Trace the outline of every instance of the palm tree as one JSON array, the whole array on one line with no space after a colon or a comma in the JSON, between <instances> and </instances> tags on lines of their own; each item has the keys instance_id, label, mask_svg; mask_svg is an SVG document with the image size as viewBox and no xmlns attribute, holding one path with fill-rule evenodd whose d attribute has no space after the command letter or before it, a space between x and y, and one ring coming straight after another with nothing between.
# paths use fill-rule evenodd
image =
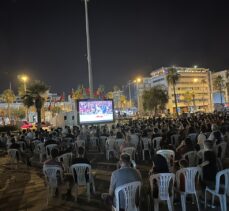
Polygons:
<instances>
[{"instance_id":1,"label":"palm tree","mask_svg":"<svg viewBox=\"0 0 229 211\"><path fill-rule=\"evenodd\" d=\"M222 76L220 75L219 75L214 79L213 83L214 89L219 91L220 93L220 99L222 105L223 102L223 90L225 87L225 82Z\"/></svg>"},{"instance_id":2,"label":"palm tree","mask_svg":"<svg viewBox=\"0 0 229 211\"><path fill-rule=\"evenodd\" d=\"M10 119L11 118L10 105L11 104L15 101L16 98L14 93L11 89L8 89L4 90L1 96L2 100L7 103L8 118Z\"/></svg>"},{"instance_id":3,"label":"palm tree","mask_svg":"<svg viewBox=\"0 0 229 211\"><path fill-rule=\"evenodd\" d=\"M23 97L23 102L25 106L30 107L34 105L36 109L37 113L38 121L38 130L40 130L41 124L41 112L42 108L44 105L45 100L47 96L47 93L49 89L49 87L42 82L40 81L34 81L34 82L30 84L27 88L26 94Z\"/></svg>"},{"instance_id":4,"label":"palm tree","mask_svg":"<svg viewBox=\"0 0 229 211\"><path fill-rule=\"evenodd\" d=\"M174 99L176 110L176 115L178 118L179 114L178 115L177 101L175 87L180 77L180 74L178 73L176 68L174 67L170 67L169 69L168 67L167 81L169 85L170 83L173 87Z\"/></svg>"},{"instance_id":5,"label":"palm tree","mask_svg":"<svg viewBox=\"0 0 229 211\"><path fill-rule=\"evenodd\" d=\"M107 93L106 96L107 99L113 99L113 92L111 91Z\"/></svg>"},{"instance_id":6,"label":"palm tree","mask_svg":"<svg viewBox=\"0 0 229 211\"><path fill-rule=\"evenodd\" d=\"M96 92L97 96L101 99L103 99L105 95L105 86L103 85L99 85L99 86Z\"/></svg>"},{"instance_id":7,"label":"palm tree","mask_svg":"<svg viewBox=\"0 0 229 211\"><path fill-rule=\"evenodd\" d=\"M229 70L227 70L226 73L226 80L225 84L227 91L227 96L229 93Z\"/></svg>"},{"instance_id":8,"label":"palm tree","mask_svg":"<svg viewBox=\"0 0 229 211\"><path fill-rule=\"evenodd\" d=\"M160 111L164 110L166 103L167 105L168 99L168 94L164 86L158 85L153 87L149 90L144 90L142 97L143 99L143 106L144 110L147 110L152 112L154 109L154 113L156 114L159 108Z\"/></svg>"},{"instance_id":9,"label":"palm tree","mask_svg":"<svg viewBox=\"0 0 229 211\"><path fill-rule=\"evenodd\" d=\"M193 100L193 93L192 93L188 91L184 93L183 96L184 103L187 104L188 110L189 113L190 111L190 105ZM193 105L194 107L194 102Z\"/></svg>"},{"instance_id":10,"label":"palm tree","mask_svg":"<svg viewBox=\"0 0 229 211\"><path fill-rule=\"evenodd\" d=\"M201 91L203 91L202 95L203 95L202 97L203 107L205 110L204 105L204 96L205 96L204 89L205 84L207 84L207 81L204 79L202 79L201 82L203 86L202 88L203 90Z\"/></svg>"}]
</instances>

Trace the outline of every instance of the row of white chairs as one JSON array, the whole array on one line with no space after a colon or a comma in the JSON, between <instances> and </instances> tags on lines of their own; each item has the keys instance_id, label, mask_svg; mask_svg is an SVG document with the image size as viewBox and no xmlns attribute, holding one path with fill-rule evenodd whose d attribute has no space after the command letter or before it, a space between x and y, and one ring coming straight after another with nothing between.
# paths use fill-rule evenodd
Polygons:
<instances>
[{"instance_id":1,"label":"row of white chairs","mask_svg":"<svg viewBox=\"0 0 229 211\"><path fill-rule=\"evenodd\" d=\"M90 201L90 184L92 184L93 191L95 192L95 188L94 181L92 176L91 165L87 164L75 164L70 166L70 173L73 177L74 181L74 189L75 201L77 201L78 193L78 188L82 186L86 187L87 193L87 200ZM49 202L50 195L53 196L54 192L54 190L60 186L58 179L58 175L60 176L59 178L62 182L63 181L64 175L63 169L62 168L58 166L54 166L44 165L43 168L43 173L44 173L47 186L47 205ZM87 180L85 176L85 172L87 172L89 176L89 180Z\"/></svg>"},{"instance_id":2,"label":"row of white chairs","mask_svg":"<svg viewBox=\"0 0 229 211\"><path fill-rule=\"evenodd\" d=\"M157 211L159 210L159 201L167 201L168 209L169 211L173 211L173 203L174 183L176 178L177 185L177 189L180 193L182 209L182 211L186 211L186 197L189 193L195 195L198 211L200 211L199 200L198 193L196 189L196 176L198 173L198 178L201 174L201 169L198 167L187 167L189 168L184 168L177 171L176 175L172 173L165 173L155 174L150 177L151 193L151 197L154 203L154 210ZM220 203L221 211L227 211L227 206L226 195L229 195L229 169L225 169L217 173L216 177L216 181L215 188L211 189L210 187L206 187L205 192L205 207L206 209L207 193L210 193L212 196L212 205L214 204L214 200L216 196L219 198ZM180 176L183 175L185 180L185 191L180 191ZM154 184L154 180L156 180L158 187L158 198L154 198L153 194ZM221 182L224 177L224 186ZM223 191L221 190L223 187Z\"/></svg>"}]
</instances>

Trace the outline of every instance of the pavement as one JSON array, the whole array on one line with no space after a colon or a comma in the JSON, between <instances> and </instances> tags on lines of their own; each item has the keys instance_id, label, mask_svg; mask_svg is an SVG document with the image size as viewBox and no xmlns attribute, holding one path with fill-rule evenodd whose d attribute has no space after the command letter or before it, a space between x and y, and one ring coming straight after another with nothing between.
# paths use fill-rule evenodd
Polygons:
<instances>
[{"instance_id":1,"label":"pavement","mask_svg":"<svg viewBox=\"0 0 229 211\"><path fill-rule=\"evenodd\" d=\"M32 162L32 167L26 167L23 163L19 163L18 169L12 169L12 168L6 155L1 155L0 160L0 211L54 211L65 210L72 211L70 210L79 211L102 211L111 210L110 206L105 205L101 198L101 193L107 192L109 188L110 178L111 173L116 167L115 161L111 161L107 162L101 153L93 153L87 155L93 159L92 168L96 175L95 180L96 193L91 197L91 201L87 203L86 192L84 188L79 188L79 197L78 202L62 200L55 198L51 199L49 205L46 204L47 192L41 167L42 165L37 161ZM146 162L138 165L143 177L143 190L148 190L149 185L148 182L148 172L152 164ZM148 211L148 204L146 192L143 191L143 194L141 198L141 211ZM197 210L196 205L191 203L187 203L187 211L191 210L193 211ZM161 211L167 210L166 204L163 204L159 206ZM181 210L181 206L179 202L175 207L177 211ZM207 208L206 210L217 211L215 210L220 210L218 206L216 209ZM229 167L229 159L227 159L226 166ZM205 210L201 203L201 210Z\"/></svg>"}]
</instances>

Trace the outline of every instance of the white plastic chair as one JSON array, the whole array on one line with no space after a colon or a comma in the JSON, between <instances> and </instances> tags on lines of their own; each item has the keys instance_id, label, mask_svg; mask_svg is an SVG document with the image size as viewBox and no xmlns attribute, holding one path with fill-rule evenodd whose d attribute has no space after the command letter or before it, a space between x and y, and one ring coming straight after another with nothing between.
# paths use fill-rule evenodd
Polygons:
<instances>
[{"instance_id":1,"label":"white plastic chair","mask_svg":"<svg viewBox=\"0 0 229 211\"><path fill-rule=\"evenodd\" d=\"M227 147L227 143L225 142L223 142L217 145L215 145L214 150L217 158L218 158L222 161L224 159L226 152Z\"/></svg>"},{"instance_id":2,"label":"white plastic chair","mask_svg":"<svg viewBox=\"0 0 229 211\"><path fill-rule=\"evenodd\" d=\"M191 167L195 167L197 164L197 152L195 151L191 151L186 153L182 156L183 158L184 159L188 161L188 166Z\"/></svg>"},{"instance_id":3,"label":"white plastic chair","mask_svg":"<svg viewBox=\"0 0 229 211\"><path fill-rule=\"evenodd\" d=\"M39 154L38 150L37 145L41 143L42 142L38 140L34 140L35 141L32 141L33 146L34 144L34 148L33 153L35 154Z\"/></svg>"},{"instance_id":4,"label":"white plastic chair","mask_svg":"<svg viewBox=\"0 0 229 211\"><path fill-rule=\"evenodd\" d=\"M135 160L135 154L136 150L135 147L125 147L124 149L123 147L122 153L125 153L129 155L131 160Z\"/></svg>"},{"instance_id":5,"label":"white plastic chair","mask_svg":"<svg viewBox=\"0 0 229 211\"><path fill-rule=\"evenodd\" d=\"M173 165L175 158L175 152L172 150L159 150L155 153L158 154L162 155L166 160L169 168L170 170Z\"/></svg>"},{"instance_id":6,"label":"white plastic chair","mask_svg":"<svg viewBox=\"0 0 229 211\"><path fill-rule=\"evenodd\" d=\"M97 149L98 151L98 138L94 136L90 137L90 146L88 147L91 147L93 149Z\"/></svg>"},{"instance_id":7,"label":"white plastic chair","mask_svg":"<svg viewBox=\"0 0 229 211\"><path fill-rule=\"evenodd\" d=\"M85 140L78 140L74 142L74 146L76 151L76 155L78 155L78 151L79 147L83 147L85 149L86 144ZM84 153L85 155L85 151L84 149Z\"/></svg>"},{"instance_id":8,"label":"white plastic chair","mask_svg":"<svg viewBox=\"0 0 229 211\"><path fill-rule=\"evenodd\" d=\"M99 140L100 140L99 144L101 149L102 149L103 152L105 149L106 142L107 138L106 136L100 136Z\"/></svg>"},{"instance_id":9,"label":"white plastic chair","mask_svg":"<svg viewBox=\"0 0 229 211\"><path fill-rule=\"evenodd\" d=\"M154 202L154 211L159 211L159 201L167 201L168 209L170 211L174 210L173 209L173 191L174 187L175 175L172 173L160 173L158 174L154 174L150 176L150 182L151 192L151 196ZM158 188L158 198L153 198L154 182L154 180L156 180ZM170 197L169 192L170 185L172 182L172 187L171 185L172 190L172 194Z\"/></svg>"},{"instance_id":10,"label":"white plastic chair","mask_svg":"<svg viewBox=\"0 0 229 211\"><path fill-rule=\"evenodd\" d=\"M177 147L179 143L179 139L180 135L179 134L175 134L171 136L170 139L172 145L176 147L176 145Z\"/></svg>"},{"instance_id":11,"label":"white plastic chair","mask_svg":"<svg viewBox=\"0 0 229 211\"><path fill-rule=\"evenodd\" d=\"M59 185L58 182L58 173L61 181L59 182L63 181L63 172L62 168L58 166L44 165L43 168L43 172L45 176L45 178L47 185L47 206L49 202L50 194L52 197L55 193L56 187L57 189Z\"/></svg>"},{"instance_id":12,"label":"white plastic chair","mask_svg":"<svg viewBox=\"0 0 229 211\"><path fill-rule=\"evenodd\" d=\"M124 139L120 138L121 139L115 139L115 142L117 146L117 148L120 148L121 144L125 143L124 142Z\"/></svg>"},{"instance_id":13,"label":"white plastic chair","mask_svg":"<svg viewBox=\"0 0 229 211\"><path fill-rule=\"evenodd\" d=\"M217 196L219 198L220 202L221 211L227 211L227 206L226 195L228 195L229 197L229 169L225 169L217 173L216 178L215 190L210 189L212 188L206 187L205 194L205 209L206 207L206 203L207 199L206 196L208 191L211 195L212 193L212 207L214 203L214 197ZM221 190L222 184L221 186L220 180L223 175L225 179L224 184L223 191Z\"/></svg>"},{"instance_id":14,"label":"white plastic chair","mask_svg":"<svg viewBox=\"0 0 229 211\"><path fill-rule=\"evenodd\" d=\"M150 146L150 138L142 138L142 142L143 148L142 150L143 160L145 160L145 152L148 151L150 159L151 159Z\"/></svg>"},{"instance_id":15,"label":"white plastic chair","mask_svg":"<svg viewBox=\"0 0 229 211\"><path fill-rule=\"evenodd\" d=\"M139 136L136 134L131 134L130 137L131 138L130 143L134 145L136 149L138 146L139 140Z\"/></svg>"},{"instance_id":16,"label":"white plastic chair","mask_svg":"<svg viewBox=\"0 0 229 211\"><path fill-rule=\"evenodd\" d=\"M77 201L78 191L78 186L86 186L87 192L87 200L90 201L90 184L92 181L93 190L95 193L95 188L92 177L91 170L91 165L87 164L79 163L81 164L75 164L70 167L70 170L73 175L74 180L75 184L75 201ZM87 170L89 177L89 181L86 180L85 173Z\"/></svg>"},{"instance_id":17,"label":"white plastic chair","mask_svg":"<svg viewBox=\"0 0 229 211\"><path fill-rule=\"evenodd\" d=\"M64 170L64 172L67 172L68 174L69 170L69 169L72 163L72 153L65 153L58 157L58 161L62 163Z\"/></svg>"},{"instance_id":18,"label":"white plastic chair","mask_svg":"<svg viewBox=\"0 0 229 211\"><path fill-rule=\"evenodd\" d=\"M40 143L36 145L39 156L39 159L41 163L43 161L43 157L46 153L44 143Z\"/></svg>"},{"instance_id":19,"label":"white plastic chair","mask_svg":"<svg viewBox=\"0 0 229 211\"><path fill-rule=\"evenodd\" d=\"M136 169L136 162L134 160L130 160L132 167Z\"/></svg>"},{"instance_id":20,"label":"white plastic chair","mask_svg":"<svg viewBox=\"0 0 229 211\"><path fill-rule=\"evenodd\" d=\"M157 150L161 149L160 144L160 143L162 139L162 137L157 137L153 138L153 140L151 142L151 146L152 146L154 150L154 154L155 154Z\"/></svg>"},{"instance_id":21,"label":"white plastic chair","mask_svg":"<svg viewBox=\"0 0 229 211\"><path fill-rule=\"evenodd\" d=\"M20 154L19 150L15 149L8 149L8 155L10 159L11 169L16 162L16 170L18 167L18 165L17 152L19 157L20 155Z\"/></svg>"},{"instance_id":22,"label":"white plastic chair","mask_svg":"<svg viewBox=\"0 0 229 211\"><path fill-rule=\"evenodd\" d=\"M85 140L76 140L75 142L75 146L80 147L80 146L85 148L85 143L86 145Z\"/></svg>"},{"instance_id":23,"label":"white plastic chair","mask_svg":"<svg viewBox=\"0 0 229 211\"><path fill-rule=\"evenodd\" d=\"M139 197L138 197L140 200L141 183L140 181L136 181L136 182L127 183L127 184L120 186L115 189L115 206L117 207L112 207L114 211L119 211L120 207L120 193L122 192L124 196L125 204L125 211L138 211L140 210L138 206L137 208L136 202L136 199L137 193Z\"/></svg>"},{"instance_id":24,"label":"white plastic chair","mask_svg":"<svg viewBox=\"0 0 229 211\"><path fill-rule=\"evenodd\" d=\"M115 145L114 144L116 143L110 144L109 145L107 141L106 144L106 159L109 160L110 158L110 154L111 152L115 154L116 150L115 149Z\"/></svg>"},{"instance_id":25,"label":"white plastic chair","mask_svg":"<svg viewBox=\"0 0 229 211\"><path fill-rule=\"evenodd\" d=\"M50 144L46 146L45 149L46 153L46 157L47 159L51 159L51 152L53 148L57 148L58 150L58 145L56 144Z\"/></svg>"},{"instance_id":26,"label":"white plastic chair","mask_svg":"<svg viewBox=\"0 0 229 211\"><path fill-rule=\"evenodd\" d=\"M196 176L198 173L198 180L199 178L201 169L198 167L191 167L187 168L183 168L177 171L176 174L176 179L178 191L180 189L180 176L183 175L185 180L185 192L183 192L179 191L180 192L182 208L182 211L186 211L186 195L190 194L194 194L196 198L197 205L198 211L200 211L199 203L197 194L196 189Z\"/></svg>"}]
</instances>

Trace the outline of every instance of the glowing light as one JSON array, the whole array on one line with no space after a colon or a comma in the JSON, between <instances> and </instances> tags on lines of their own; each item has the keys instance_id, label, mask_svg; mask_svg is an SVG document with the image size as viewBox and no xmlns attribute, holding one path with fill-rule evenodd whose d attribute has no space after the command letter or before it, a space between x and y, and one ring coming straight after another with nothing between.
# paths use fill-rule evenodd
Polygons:
<instances>
[{"instance_id":1,"label":"glowing light","mask_svg":"<svg viewBox=\"0 0 229 211\"><path fill-rule=\"evenodd\" d=\"M137 78L137 82L140 83L141 82L141 78Z\"/></svg>"},{"instance_id":2,"label":"glowing light","mask_svg":"<svg viewBox=\"0 0 229 211\"><path fill-rule=\"evenodd\" d=\"M194 83L198 82L198 80L199 79L195 78L193 80Z\"/></svg>"},{"instance_id":3,"label":"glowing light","mask_svg":"<svg viewBox=\"0 0 229 211\"><path fill-rule=\"evenodd\" d=\"M23 76L22 74L21 79L23 82L27 82L28 80L28 76L24 75Z\"/></svg>"}]
</instances>

